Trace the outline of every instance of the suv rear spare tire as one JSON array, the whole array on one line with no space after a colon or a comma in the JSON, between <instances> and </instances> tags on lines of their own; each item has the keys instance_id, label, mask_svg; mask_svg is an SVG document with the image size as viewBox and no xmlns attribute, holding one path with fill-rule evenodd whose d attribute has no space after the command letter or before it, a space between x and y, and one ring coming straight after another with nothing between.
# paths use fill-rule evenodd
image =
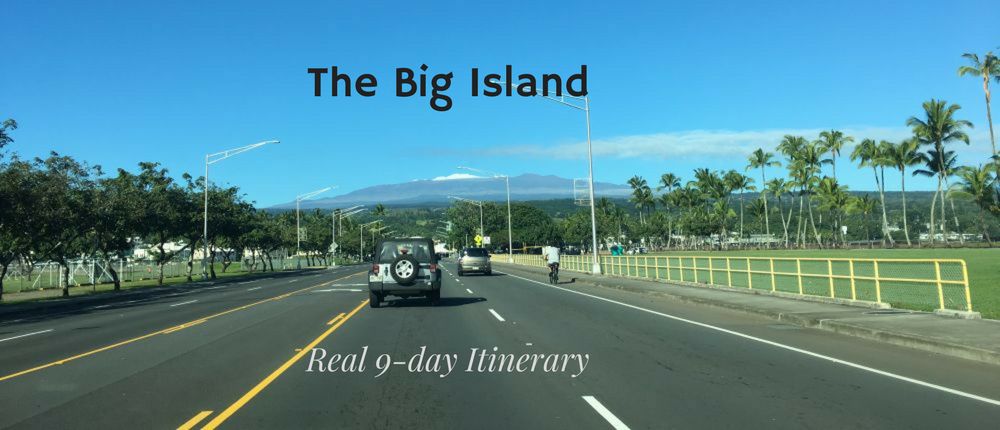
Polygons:
<instances>
[{"instance_id":1,"label":"suv rear spare tire","mask_svg":"<svg viewBox=\"0 0 1000 430\"><path fill-rule=\"evenodd\" d=\"M402 254L393 260L389 267L389 271L392 278L398 283L404 285L412 284L419 274L420 266L418 261L412 256L408 254Z\"/></svg>"}]
</instances>

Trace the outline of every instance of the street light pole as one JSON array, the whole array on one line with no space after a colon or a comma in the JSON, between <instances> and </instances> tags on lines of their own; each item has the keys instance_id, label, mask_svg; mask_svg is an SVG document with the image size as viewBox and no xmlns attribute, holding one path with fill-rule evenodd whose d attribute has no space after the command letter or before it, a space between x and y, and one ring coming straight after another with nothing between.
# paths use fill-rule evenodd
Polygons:
<instances>
[{"instance_id":1,"label":"street light pole","mask_svg":"<svg viewBox=\"0 0 1000 430\"><path fill-rule=\"evenodd\" d=\"M300 213L300 205L301 201L325 192L335 188L335 187L328 187L300 195L296 197L296 227L297 244L296 255L297 269L301 270L301 261L300 257L301 249L301 238Z\"/></svg>"},{"instance_id":2,"label":"street light pole","mask_svg":"<svg viewBox=\"0 0 1000 430\"><path fill-rule=\"evenodd\" d=\"M592 267L592 274L601 274L601 268L599 258L596 228L596 213L594 197L593 153L592 151L590 121L589 95L581 97L564 94L559 96L551 96L544 92L541 96L574 109L585 111L587 134L588 158L588 175L592 233L593 260ZM568 102L567 99L577 100L583 102L583 106ZM493 79L492 82L500 84L500 79Z\"/></svg>"},{"instance_id":3,"label":"street light pole","mask_svg":"<svg viewBox=\"0 0 1000 430\"><path fill-rule=\"evenodd\" d=\"M376 220L371 222L360 225L360 251L359 258L361 262L364 262L364 237L363 230L365 226L372 225L376 223L381 222L381 220Z\"/></svg>"},{"instance_id":4,"label":"street light pole","mask_svg":"<svg viewBox=\"0 0 1000 430\"><path fill-rule=\"evenodd\" d=\"M508 263L513 263L512 250L513 246L512 237L512 224L511 203L511 199L509 179L509 175L495 173L465 166L460 166L457 168L479 172L491 175L495 178L503 177L505 181L507 199L508 243L508 249L509 253L508 258Z\"/></svg>"},{"instance_id":5,"label":"street light pole","mask_svg":"<svg viewBox=\"0 0 1000 430\"><path fill-rule=\"evenodd\" d=\"M269 144L276 144L281 142L277 140L268 140L245 146L207 155L205 157L204 196L203 229L203 234L202 279L208 279L208 212L209 178L209 165L214 164L225 159L257 148Z\"/></svg>"},{"instance_id":6,"label":"street light pole","mask_svg":"<svg viewBox=\"0 0 1000 430\"><path fill-rule=\"evenodd\" d=\"M584 108L586 119L587 134L588 156L589 184L589 191L592 231L593 260L592 267L592 274L601 274L601 268L599 260L599 251L597 242L596 221L593 164L593 155L591 139L590 114L589 103L589 96L584 96Z\"/></svg>"}]
</instances>

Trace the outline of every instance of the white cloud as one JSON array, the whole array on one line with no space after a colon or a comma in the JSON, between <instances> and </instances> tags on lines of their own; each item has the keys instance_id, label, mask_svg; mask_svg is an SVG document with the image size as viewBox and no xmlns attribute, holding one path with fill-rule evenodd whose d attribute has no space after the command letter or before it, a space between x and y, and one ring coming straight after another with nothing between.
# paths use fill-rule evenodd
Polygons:
<instances>
[{"instance_id":1,"label":"white cloud","mask_svg":"<svg viewBox=\"0 0 1000 430\"><path fill-rule=\"evenodd\" d=\"M470 174L464 173L455 173L445 176L439 176L432 179L432 181L442 181L453 180L474 179L481 179L482 177Z\"/></svg>"},{"instance_id":2,"label":"white cloud","mask_svg":"<svg viewBox=\"0 0 1000 430\"><path fill-rule=\"evenodd\" d=\"M823 129L773 129L740 131L722 130L697 130L639 135L629 135L593 140L594 156L606 158L640 158L671 159L679 157L744 158L755 149L762 148L771 151L785 135L800 135L814 140ZM587 153L586 142L546 146L540 145L516 145L483 149L484 155L501 156L514 156L565 159L583 159ZM905 127L848 127L838 129L858 141L867 138L897 142L912 135L910 129ZM969 133L973 143L969 149L986 154L990 152L987 134L979 129ZM847 153L851 150L846 147L843 152Z\"/></svg>"}]
</instances>

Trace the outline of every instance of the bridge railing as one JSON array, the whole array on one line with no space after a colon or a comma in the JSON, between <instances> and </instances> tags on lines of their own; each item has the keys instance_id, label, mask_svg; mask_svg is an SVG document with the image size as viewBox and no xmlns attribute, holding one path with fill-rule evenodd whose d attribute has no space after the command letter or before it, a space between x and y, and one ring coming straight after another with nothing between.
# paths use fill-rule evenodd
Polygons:
<instances>
[{"instance_id":1,"label":"bridge railing","mask_svg":"<svg viewBox=\"0 0 1000 430\"><path fill-rule=\"evenodd\" d=\"M860 258L817 258L655 255L617 256L601 255L600 260L602 271L605 275L673 282L710 285L737 288L758 289L795 294L886 303L898 307L922 310L941 309L972 311L967 268L964 259L882 259ZM565 255L560 258L560 269L589 273L591 269L591 256L577 256ZM514 264L545 267L545 262L540 255L514 255ZM507 262L507 255L497 256L495 262Z\"/></svg>"}]
</instances>

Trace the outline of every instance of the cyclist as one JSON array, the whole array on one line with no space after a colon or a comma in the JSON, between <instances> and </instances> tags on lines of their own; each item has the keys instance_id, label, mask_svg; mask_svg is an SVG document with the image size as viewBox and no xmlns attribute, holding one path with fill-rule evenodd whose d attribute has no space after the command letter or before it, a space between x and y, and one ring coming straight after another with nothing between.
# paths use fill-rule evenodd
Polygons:
<instances>
[{"instance_id":1,"label":"cyclist","mask_svg":"<svg viewBox=\"0 0 1000 430\"><path fill-rule=\"evenodd\" d=\"M546 261L547 266L550 268L549 278L551 283L558 283L558 275L560 255L560 251L558 247L554 246L547 246L542 248L542 256Z\"/></svg>"}]
</instances>

